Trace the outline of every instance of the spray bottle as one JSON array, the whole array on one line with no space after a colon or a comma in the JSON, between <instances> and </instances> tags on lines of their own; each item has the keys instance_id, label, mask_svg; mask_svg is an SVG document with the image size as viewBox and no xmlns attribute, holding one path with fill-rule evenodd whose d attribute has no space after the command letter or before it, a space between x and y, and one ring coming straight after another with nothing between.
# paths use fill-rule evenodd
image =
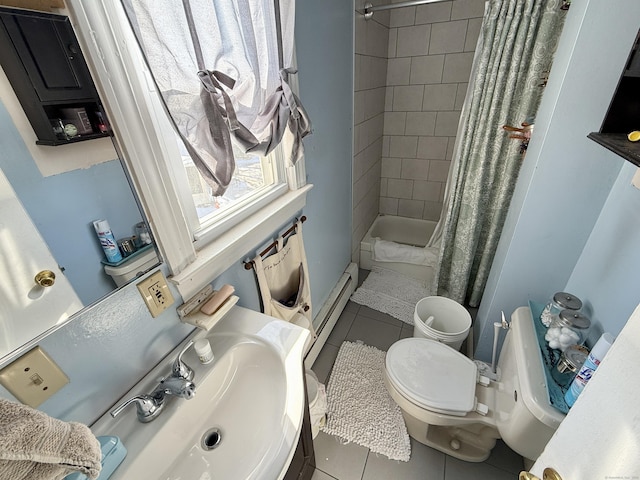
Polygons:
<instances>
[{"instance_id":1,"label":"spray bottle","mask_svg":"<svg viewBox=\"0 0 640 480\"><path fill-rule=\"evenodd\" d=\"M565 395L565 401L569 407L572 407L578 397L588 382L606 354L614 341L614 337L609 333L604 333L593 347L586 360L568 389Z\"/></svg>"},{"instance_id":2,"label":"spray bottle","mask_svg":"<svg viewBox=\"0 0 640 480\"><path fill-rule=\"evenodd\" d=\"M100 241L102 247L104 251L107 261L114 263L121 261L123 258L120 252L113 234L107 220L97 220L93 222L94 228Z\"/></svg>"}]
</instances>

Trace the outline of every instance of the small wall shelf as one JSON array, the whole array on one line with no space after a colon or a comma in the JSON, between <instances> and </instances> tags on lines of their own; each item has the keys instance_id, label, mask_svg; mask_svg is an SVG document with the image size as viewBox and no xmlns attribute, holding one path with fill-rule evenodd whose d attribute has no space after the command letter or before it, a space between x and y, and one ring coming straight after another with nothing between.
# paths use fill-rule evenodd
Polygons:
<instances>
[{"instance_id":1,"label":"small wall shelf","mask_svg":"<svg viewBox=\"0 0 640 480\"><path fill-rule=\"evenodd\" d=\"M612 134L592 132L587 136L589 138L637 166L640 167L640 142L630 142L627 138L627 134Z\"/></svg>"},{"instance_id":2,"label":"small wall shelf","mask_svg":"<svg viewBox=\"0 0 640 480\"><path fill-rule=\"evenodd\" d=\"M67 144L109 136L110 132L102 105L68 16L0 6L0 63L38 139L36 144L53 146Z\"/></svg>"},{"instance_id":3,"label":"small wall shelf","mask_svg":"<svg viewBox=\"0 0 640 480\"><path fill-rule=\"evenodd\" d=\"M588 137L623 158L640 167L640 142L630 142L627 137L630 132L640 130L640 34L639 32L632 48L606 115L603 121L600 132L591 132Z\"/></svg>"},{"instance_id":4,"label":"small wall shelf","mask_svg":"<svg viewBox=\"0 0 640 480\"><path fill-rule=\"evenodd\" d=\"M78 136L68 139L59 139L55 138L51 139L38 139L35 143L39 145L54 146L71 144L83 141L106 137L110 137L112 135L109 133L95 133L91 134Z\"/></svg>"}]
</instances>

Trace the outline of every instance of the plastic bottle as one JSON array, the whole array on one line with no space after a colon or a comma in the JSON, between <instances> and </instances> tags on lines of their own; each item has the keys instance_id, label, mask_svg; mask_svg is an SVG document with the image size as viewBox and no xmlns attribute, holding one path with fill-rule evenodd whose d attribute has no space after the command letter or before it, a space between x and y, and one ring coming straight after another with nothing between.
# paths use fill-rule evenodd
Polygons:
<instances>
[{"instance_id":1,"label":"plastic bottle","mask_svg":"<svg viewBox=\"0 0 640 480\"><path fill-rule=\"evenodd\" d=\"M99 131L99 132L103 133L107 133L108 132L108 128L101 112L96 112L97 121L96 124Z\"/></svg>"},{"instance_id":2,"label":"plastic bottle","mask_svg":"<svg viewBox=\"0 0 640 480\"><path fill-rule=\"evenodd\" d=\"M609 333L603 333L589 354L585 362L574 379L566 393L564 399L568 406L572 407L578 397L588 382L606 354L614 341L614 337Z\"/></svg>"},{"instance_id":3,"label":"plastic bottle","mask_svg":"<svg viewBox=\"0 0 640 480\"><path fill-rule=\"evenodd\" d=\"M200 362L204 364L208 364L212 362L214 358L213 352L209 342L207 339L199 339L194 343L194 348L199 358Z\"/></svg>"},{"instance_id":4,"label":"plastic bottle","mask_svg":"<svg viewBox=\"0 0 640 480\"><path fill-rule=\"evenodd\" d=\"M102 247L104 251L107 261L114 263L121 261L123 258L120 252L113 234L107 220L97 220L93 222L94 228L100 241Z\"/></svg>"}]
</instances>

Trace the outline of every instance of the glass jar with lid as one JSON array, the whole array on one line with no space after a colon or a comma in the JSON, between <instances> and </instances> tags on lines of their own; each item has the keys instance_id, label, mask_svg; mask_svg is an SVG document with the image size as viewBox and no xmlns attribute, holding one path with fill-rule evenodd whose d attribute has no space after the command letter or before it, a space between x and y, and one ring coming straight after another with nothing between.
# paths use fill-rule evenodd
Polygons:
<instances>
[{"instance_id":1,"label":"glass jar with lid","mask_svg":"<svg viewBox=\"0 0 640 480\"><path fill-rule=\"evenodd\" d=\"M571 293L563 292L556 292L549 303L545 307L541 315L541 322L547 327L549 327L552 321L558 317L559 313L563 310L570 310L579 311L582 307L582 301Z\"/></svg>"},{"instance_id":2,"label":"glass jar with lid","mask_svg":"<svg viewBox=\"0 0 640 480\"><path fill-rule=\"evenodd\" d=\"M584 363L590 351L586 347L578 345L571 345L562 354L557 364L552 371L552 377L560 387L567 387L571 382Z\"/></svg>"},{"instance_id":3,"label":"glass jar with lid","mask_svg":"<svg viewBox=\"0 0 640 480\"><path fill-rule=\"evenodd\" d=\"M570 345L580 345L586 340L591 323L589 318L584 314L575 310L565 310L561 311L557 318L554 319L546 333L545 338L551 348L558 349L564 352Z\"/></svg>"},{"instance_id":4,"label":"glass jar with lid","mask_svg":"<svg viewBox=\"0 0 640 480\"><path fill-rule=\"evenodd\" d=\"M144 222L140 222L135 225L135 230L136 244L137 248L141 248L152 243L152 240L146 224Z\"/></svg>"}]
</instances>

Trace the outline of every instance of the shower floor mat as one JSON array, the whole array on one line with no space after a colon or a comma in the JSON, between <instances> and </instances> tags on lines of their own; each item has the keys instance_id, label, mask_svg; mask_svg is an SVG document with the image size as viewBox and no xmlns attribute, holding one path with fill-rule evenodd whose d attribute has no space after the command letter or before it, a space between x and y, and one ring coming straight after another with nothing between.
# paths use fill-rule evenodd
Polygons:
<instances>
[{"instance_id":1,"label":"shower floor mat","mask_svg":"<svg viewBox=\"0 0 640 480\"><path fill-rule=\"evenodd\" d=\"M374 453L385 455L391 460L409 461L411 450L409 436L400 409L388 393L384 384L384 370L385 352L361 342L352 342L344 341L340 348L327 385L327 419L322 431L328 434L335 435L346 442L352 442L370 449Z\"/></svg>"},{"instance_id":2,"label":"shower floor mat","mask_svg":"<svg viewBox=\"0 0 640 480\"><path fill-rule=\"evenodd\" d=\"M371 271L361 286L354 293L351 297L352 301L390 315L410 325L414 324L413 317L416 303L422 298L432 295L432 286L420 281L391 270L373 266Z\"/></svg>"}]
</instances>

